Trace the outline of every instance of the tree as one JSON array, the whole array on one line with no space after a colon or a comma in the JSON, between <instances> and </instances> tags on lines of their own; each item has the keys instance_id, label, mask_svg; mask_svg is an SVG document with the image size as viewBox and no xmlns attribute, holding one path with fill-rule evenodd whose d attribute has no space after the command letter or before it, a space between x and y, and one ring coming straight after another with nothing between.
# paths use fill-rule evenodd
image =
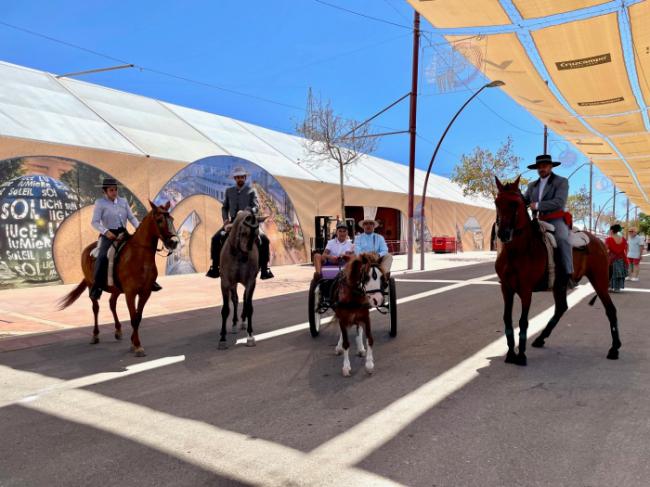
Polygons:
<instances>
[{"instance_id":1,"label":"tree","mask_svg":"<svg viewBox=\"0 0 650 487\"><path fill-rule=\"evenodd\" d=\"M464 196L480 196L492 199L496 198L497 192L495 181L495 175L502 181L513 179L520 173L519 166L522 158L513 153L513 142L511 136L506 139L494 154L488 149L476 147L470 155L462 154L460 163L453 169L451 180L461 186ZM522 177L519 184L526 187L528 180Z\"/></svg>"},{"instance_id":2,"label":"tree","mask_svg":"<svg viewBox=\"0 0 650 487\"><path fill-rule=\"evenodd\" d=\"M583 228L589 227L588 222L590 210L590 203L589 192L585 186L582 186L578 192L569 196L567 200L567 210L572 214L574 223L581 222Z\"/></svg>"},{"instance_id":3,"label":"tree","mask_svg":"<svg viewBox=\"0 0 650 487\"><path fill-rule=\"evenodd\" d=\"M377 145L377 139L369 136L369 125L365 124L360 127L357 121L344 118L334 113L329 101L324 102L319 98L315 98L310 88L308 94L306 114L304 120L297 125L296 131L305 138L304 147L313 159L307 163L315 166L329 163L338 167L340 182L341 218L345 218L345 193L344 189L345 171L363 155L373 152Z\"/></svg>"},{"instance_id":4,"label":"tree","mask_svg":"<svg viewBox=\"0 0 650 487\"><path fill-rule=\"evenodd\" d=\"M640 213L639 215L638 224L638 229L639 233L649 237L650 234L650 215L648 215L644 213Z\"/></svg>"}]
</instances>

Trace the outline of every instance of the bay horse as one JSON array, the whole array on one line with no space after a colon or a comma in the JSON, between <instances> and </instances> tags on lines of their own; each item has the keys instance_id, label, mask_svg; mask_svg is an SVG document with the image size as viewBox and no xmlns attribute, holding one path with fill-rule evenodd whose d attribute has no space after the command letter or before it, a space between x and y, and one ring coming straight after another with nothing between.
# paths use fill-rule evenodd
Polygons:
<instances>
[{"instance_id":1,"label":"bay horse","mask_svg":"<svg viewBox=\"0 0 650 487\"><path fill-rule=\"evenodd\" d=\"M138 331L141 322L144 307L150 296L153 283L155 282L158 274L155 262L158 240L161 240L166 248L171 251L178 245L179 240L173 225L173 218L169 213L170 202L158 207L150 201L151 210L144 218L134 233L126 242L120 252L116 264L115 279L119 286L106 286L106 291L110 293L109 305L115 322L115 339L120 340L122 336L121 324L116 313L116 303L120 294L125 293L132 328L131 349L138 358L146 355L140 341ZM59 309L64 309L76 301L86 288L92 287L95 258L90 255L98 242L93 242L82 251L81 264L84 277L77 287L59 301ZM98 322L99 300L91 298L94 317L93 337L90 344L99 343L99 331ZM136 307L136 296L138 300Z\"/></svg>"},{"instance_id":2,"label":"bay horse","mask_svg":"<svg viewBox=\"0 0 650 487\"><path fill-rule=\"evenodd\" d=\"M259 234L259 224L266 220L267 216L259 217L247 210L238 212L222 248L220 256L221 267L220 271L223 306L221 312L222 324L218 349L227 349L226 332L226 324L230 312L229 299L232 300L234 310L232 328L232 333L237 333L238 311L237 283L241 283L244 287L242 319L241 330L247 325L246 329L248 334L246 345L250 347L255 346L252 324L253 306L253 295L256 285L256 279L259 268L259 250L256 244Z\"/></svg>"},{"instance_id":3,"label":"bay horse","mask_svg":"<svg viewBox=\"0 0 650 487\"><path fill-rule=\"evenodd\" d=\"M529 312L533 291L540 289L546 276L548 254L538 222L530 217L522 194L519 188L520 176L514 182L505 184L495 177L498 192L495 202L496 206L498 230L497 235L503 244L503 248L497 258L495 266L500 281L504 302L504 321L508 350L505 362L520 365L527 365L527 359L525 355ZM573 249L573 281L577 282L586 275L597 294L588 302L591 306L598 297L604 305L610 325L612 343L607 355L607 359L618 359L621 343L618 330L617 311L608 292L609 282L609 265L606 247L598 238L588 232L584 232L589 236L589 242L585 249ZM568 307L566 298L568 279L559 272L553 287L555 309L553 315L540 335L532 342L534 347L541 348ZM520 297L522 308L519 324L519 347L517 354L514 349L514 334L512 326L512 311L515 293Z\"/></svg>"},{"instance_id":4,"label":"bay horse","mask_svg":"<svg viewBox=\"0 0 650 487\"><path fill-rule=\"evenodd\" d=\"M371 327L369 313L371 307L378 307L382 305L384 300L384 290L387 285L387 277L390 270L390 259L380 259L376 253L366 253L353 257L347 264L332 285L331 296L331 304L340 327L340 337L335 349L337 355L344 354L342 375L348 378L351 374L351 367L349 357L349 349L348 328L357 325L356 345L358 355L365 358L365 369L367 373L372 374L374 370L374 359L372 349L374 342ZM364 329L367 339L367 351L364 347L363 337Z\"/></svg>"}]
</instances>

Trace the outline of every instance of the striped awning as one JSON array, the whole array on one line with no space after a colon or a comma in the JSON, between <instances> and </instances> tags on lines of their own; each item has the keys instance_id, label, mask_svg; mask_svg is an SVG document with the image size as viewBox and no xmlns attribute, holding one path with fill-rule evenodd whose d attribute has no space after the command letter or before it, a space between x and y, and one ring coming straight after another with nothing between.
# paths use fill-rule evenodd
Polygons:
<instances>
[{"instance_id":1,"label":"striped awning","mask_svg":"<svg viewBox=\"0 0 650 487\"><path fill-rule=\"evenodd\" d=\"M650 100L650 1L613 2L600 0L477 0L462 2L451 0L408 0L433 26L440 29L452 46L490 80L503 80L506 84L502 88L509 96L556 133L564 137L588 158L645 212L650 212L650 123L648 117L648 104ZM462 29L462 34L454 34L453 29Z\"/></svg>"}]
</instances>

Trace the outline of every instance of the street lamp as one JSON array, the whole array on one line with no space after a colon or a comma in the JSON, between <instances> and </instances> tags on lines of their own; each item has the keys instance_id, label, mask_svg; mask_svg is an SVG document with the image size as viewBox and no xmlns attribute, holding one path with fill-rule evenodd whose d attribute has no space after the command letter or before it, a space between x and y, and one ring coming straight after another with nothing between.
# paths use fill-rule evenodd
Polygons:
<instances>
[{"instance_id":1,"label":"street lamp","mask_svg":"<svg viewBox=\"0 0 650 487\"><path fill-rule=\"evenodd\" d=\"M625 192L623 191L618 191L614 190L614 194L603 204L597 216L593 229L596 233L597 232L598 226L598 221L602 213L602 212L608 203L614 198L615 198L616 194L625 194ZM613 214L614 218L616 218L615 209L614 210Z\"/></svg>"},{"instance_id":2,"label":"street lamp","mask_svg":"<svg viewBox=\"0 0 650 487\"><path fill-rule=\"evenodd\" d=\"M425 259L424 254L424 212L428 180L432 166L434 162L439 149L443 140L453 123L463 110L483 89L497 87L505 85L504 81L496 80L484 85L469 98L460 108L451 120L439 140L436 146L428 167L424 183L421 202L420 221L420 253L421 257L420 262L420 270L424 270L424 263Z\"/></svg>"},{"instance_id":3,"label":"street lamp","mask_svg":"<svg viewBox=\"0 0 650 487\"><path fill-rule=\"evenodd\" d=\"M590 162L586 162L577 167L567 178L568 181L580 168L581 168L585 166L590 165Z\"/></svg>"}]
</instances>

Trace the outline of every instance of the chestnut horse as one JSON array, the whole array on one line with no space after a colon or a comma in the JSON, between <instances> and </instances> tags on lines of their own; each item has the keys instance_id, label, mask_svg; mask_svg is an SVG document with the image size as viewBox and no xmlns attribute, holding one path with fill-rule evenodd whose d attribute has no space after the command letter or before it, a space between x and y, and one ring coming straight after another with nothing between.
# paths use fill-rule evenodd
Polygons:
<instances>
[{"instance_id":1,"label":"chestnut horse","mask_svg":"<svg viewBox=\"0 0 650 487\"><path fill-rule=\"evenodd\" d=\"M347 377L351 375L351 367L349 357L349 351L348 328L357 325L356 345L358 355L365 358L365 371L370 374L374 371L374 361L372 349L374 342L371 330L369 314L370 307L378 307L382 305L384 300L383 290L387 287L387 275L390 270L390 262L386 259L380 259L375 253L364 253L351 259L333 283L331 292L332 306L340 327L340 336L335 351L337 355L344 354L342 374ZM367 351L364 347L363 334L364 329L367 337Z\"/></svg>"},{"instance_id":2,"label":"chestnut horse","mask_svg":"<svg viewBox=\"0 0 650 487\"><path fill-rule=\"evenodd\" d=\"M165 247L170 251L176 248L179 242L173 223L173 218L169 213L170 202L160 207L151 202L151 210L144 218L134 233L128 240L120 252L116 267L115 277L120 286L109 286L105 288L110 294L109 304L115 321L115 338L119 340L122 336L121 326L116 311L116 302L121 293L125 294L133 331L131 336L132 350L138 358L146 355L141 344L138 333L144 307L150 296L152 287L158 275L155 262L158 240L162 241ZM93 287L93 272L95 260L90 254L97 244L95 241L82 251L81 262L84 277L77 287L59 301L59 309L64 309L76 301L86 288ZM90 344L99 343L99 330L98 323L99 301L91 298L94 317L93 337ZM136 296L138 300L136 307Z\"/></svg>"},{"instance_id":3,"label":"chestnut horse","mask_svg":"<svg viewBox=\"0 0 650 487\"><path fill-rule=\"evenodd\" d=\"M503 248L497 258L495 266L500 281L504 302L504 321L508 350L505 362L526 366L527 360L525 355L529 312L533 291L543 288L543 282L546 278L548 255L537 220L531 220L519 187L519 179L504 185L495 177L498 190L498 194L495 201L497 214L498 236L503 244ZM609 281L609 268L607 251L603 243L592 234L585 232L589 238L589 242L585 249L573 249L573 280L577 282L586 275L597 295L588 304L593 305L597 296L604 305L610 325L612 343L607 355L607 359L618 359L621 343L618 332L617 311L608 293ZM540 335L532 342L534 347L541 348L568 307L566 298L567 288L567 278L559 273L555 280L553 291L555 310L553 315ZM515 292L520 297L522 309L519 325L519 347L517 355L514 349L514 335L512 325L512 311Z\"/></svg>"}]
</instances>

